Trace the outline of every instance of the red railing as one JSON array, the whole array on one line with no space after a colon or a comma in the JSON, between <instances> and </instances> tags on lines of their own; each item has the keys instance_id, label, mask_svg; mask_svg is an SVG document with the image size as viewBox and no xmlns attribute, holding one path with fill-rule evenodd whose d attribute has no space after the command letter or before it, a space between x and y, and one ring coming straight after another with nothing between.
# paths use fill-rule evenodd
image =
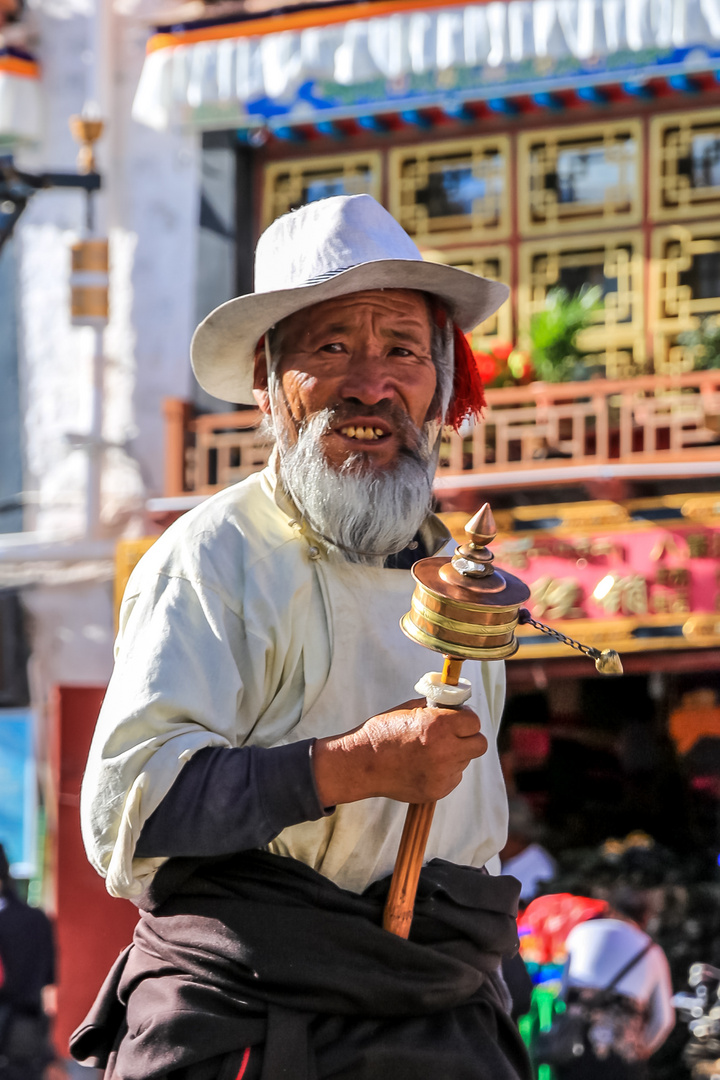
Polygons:
<instances>
[{"instance_id":1,"label":"red railing","mask_svg":"<svg viewBox=\"0 0 720 1080\"><path fill-rule=\"evenodd\" d=\"M678 463L720 457L720 370L676 376L650 376L611 381L603 379L563 384L532 383L526 386L485 391L488 405L483 421L463 437L450 435L441 454L440 472L444 480L480 471L489 478L495 473L521 473L528 478L542 479L534 474L563 465L569 468L589 465Z\"/></svg>"},{"instance_id":2,"label":"red railing","mask_svg":"<svg viewBox=\"0 0 720 1080\"><path fill-rule=\"evenodd\" d=\"M484 484L543 482L543 472L560 467L569 473L582 466L684 464L720 460L720 370L673 376L649 376L612 381L602 379L562 384L531 383L527 386L487 390L487 407L483 422L460 434L450 433L444 437L438 472L440 486L463 488L475 474L482 474ZM166 494L209 493L238 481L265 466L272 446L257 431L260 415L255 409L194 417L188 403L169 398L165 405L166 435Z\"/></svg>"}]
</instances>

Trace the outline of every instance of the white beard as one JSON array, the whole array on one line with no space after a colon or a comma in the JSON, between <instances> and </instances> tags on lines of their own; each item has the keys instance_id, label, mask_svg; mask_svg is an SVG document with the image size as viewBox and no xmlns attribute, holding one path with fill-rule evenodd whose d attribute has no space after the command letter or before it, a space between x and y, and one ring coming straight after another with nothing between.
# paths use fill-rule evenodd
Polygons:
<instances>
[{"instance_id":1,"label":"white beard","mask_svg":"<svg viewBox=\"0 0 720 1080\"><path fill-rule=\"evenodd\" d=\"M404 446L394 466L376 470L363 452L352 453L338 469L328 463L322 450L322 435L328 431L333 412L325 409L297 427L296 442L288 438L289 426L294 424L285 406L272 392L274 424L278 442L280 478L286 490L315 532L339 550L348 561L373 565L381 564L385 557L402 550L413 538L431 510L432 486L439 450L439 425L427 423L421 431L413 426L417 446Z\"/></svg>"}]
</instances>

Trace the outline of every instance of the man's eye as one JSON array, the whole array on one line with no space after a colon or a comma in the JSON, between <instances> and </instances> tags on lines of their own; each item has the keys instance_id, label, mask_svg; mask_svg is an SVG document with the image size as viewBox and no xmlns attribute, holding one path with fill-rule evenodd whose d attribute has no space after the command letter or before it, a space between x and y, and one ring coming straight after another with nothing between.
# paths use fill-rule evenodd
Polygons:
<instances>
[{"instance_id":1,"label":"man's eye","mask_svg":"<svg viewBox=\"0 0 720 1080\"><path fill-rule=\"evenodd\" d=\"M342 351L344 347L342 343L336 342L330 342L323 345L320 350L324 352L338 353Z\"/></svg>"},{"instance_id":2,"label":"man's eye","mask_svg":"<svg viewBox=\"0 0 720 1080\"><path fill-rule=\"evenodd\" d=\"M410 357L416 355L410 350L400 346L396 346L391 349L391 355L402 357Z\"/></svg>"}]
</instances>

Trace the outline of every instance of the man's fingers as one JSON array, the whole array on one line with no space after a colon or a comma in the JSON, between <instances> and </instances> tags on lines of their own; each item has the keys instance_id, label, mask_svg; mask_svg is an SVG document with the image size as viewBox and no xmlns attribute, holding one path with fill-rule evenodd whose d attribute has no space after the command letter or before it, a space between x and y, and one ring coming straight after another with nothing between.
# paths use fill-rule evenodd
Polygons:
<instances>
[{"instance_id":1,"label":"man's fingers","mask_svg":"<svg viewBox=\"0 0 720 1080\"><path fill-rule=\"evenodd\" d=\"M464 737L462 741L462 752L467 755L468 761L483 756L486 752L488 748L488 740L481 732L476 734Z\"/></svg>"},{"instance_id":2,"label":"man's fingers","mask_svg":"<svg viewBox=\"0 0 720 1080\"><path fill-rule=\"evenodd\" d=\"M481 731L479 716L469 707L454 708L429 705L422 699L411 699L385 712L371 717L357 728L343 735L318 740L315 746L314 763L316 785L323 806L373 797L385 797L407 802L431 801L443 797L457 786L470 762L486 753L489 743Z\"/></svg>"},{"instance_id":3,"label":"man's fingers","mask_svg":"<svg viewBox=\"0 0 720 1080\"><path fill-rule=\"evenodd\" d=\"M453 733L459 737L469 737L478 733L481 727L479 718L473 710L465 708L450 710L444 710L444 715L447 719Z\"/></svg>"},{"instance_id":4,"label":"man's fingers","mask_svg":"<svg viewBox=\"0 0 720 1080\"><path fill-rule=\"evenodd\" d=\"M459 785L462 780L463 774L462 769L448 777L443 785L433 794L433 798L426 801L435 801L444 798L452 792Z\"/></svg>"}]
</instances>

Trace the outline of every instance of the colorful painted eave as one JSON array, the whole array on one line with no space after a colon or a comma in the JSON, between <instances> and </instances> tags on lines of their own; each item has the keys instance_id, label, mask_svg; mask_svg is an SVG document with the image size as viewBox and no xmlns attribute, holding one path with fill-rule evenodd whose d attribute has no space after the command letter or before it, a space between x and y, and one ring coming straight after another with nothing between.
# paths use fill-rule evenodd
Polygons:
<instances>
[{"instance_id":1,"label":"colorful painted eave","mask_svg":"<svg viewBox=\"0 0 720 1080\"><path fill-rule=\"evenodd\" d=\"M32 56L17 48L2 48L0 52L0 151L8 149L12 151L16 145L32 143L39 139L41 127L40 86L40 66Z\"/></svg>"},{"instance_id":2,"label":"colorful painted eave","mask_svg":"<svg viewBox=\"0 0 720 1080\"><path fill-rule=\"evenodd\" d=\"M176 28L159 28L150 38L147 44L147 52L151 53L159 49L246 37L257 37L269 34L334 25L351 21L375 18L406 12L458 7L458 0L365 0L365 2L314 7L235 21L225 21L214 23L208 20L201 25L183 24ZM475 0L485 5L491 0Z\"/></svg>"},{"instance_id":3,"label":"colorful painted eave","mask_svg":"<svg viewBox=\"0 0 720 1080\"><path fill-rule=\"evenodd\" d=\"M395 132L408 129L441 131L445 127L462 122L469 123L499 116L514 117L568 113L588 114L625 102L656 100L660 102L682 101L720 88L720 62L718 67L688 75L682 70L663 78L656 77L643 81L600 81L593 83L577 78L576 85L560 86L528 93L526 89L511 90L501 96L491 92L484 97L477 94L460 99L444 100L441 93L412 104L412 108L395 109L388 103L369 112L357 110L355 115L328 117L311 122L279 123L271 117L265 125L256 125L238 131L239 140L255 146L258 142L271 141L301 144L329 138L341 141L370 132L379 135L391 135Z\"/></svg>"},{"instance_id":4,"label":"colorful painted eave","mask_svg":"<svg viewBox=\"0 0 720 1080\"><path fill-rule=\"evenodd\" d=\"M475 120L489 114L515 114L606 106L619 98L638 99L697 93L715 85L715 71L720 69L720 20L710 19L702 0L683 0L687 16L680 30L646 14L654 0L628 0L620 6L613 0L529 0L522 4L434 0L368 0L355 4L341 3L295 9L252 18L163 26L152 35L133 110L135 119L159 130L175 126L199 130L238 129L251 141L272 138L297 142L328 137L343 139L362 131L391 132L405 126L433 128L449 121Z\"/></svg>"},{"instance_id":5,"label":"colorful painted eave","mask_svg":"<svg viewBox=\"0 0 720 1080\"><path fill-rule=\"evenodd\" d=\"M40 78L40 66L35 59L26 54L14 49L0 49L0 73L17 77L36 80Z\"/></svg>"}]
</instances>

